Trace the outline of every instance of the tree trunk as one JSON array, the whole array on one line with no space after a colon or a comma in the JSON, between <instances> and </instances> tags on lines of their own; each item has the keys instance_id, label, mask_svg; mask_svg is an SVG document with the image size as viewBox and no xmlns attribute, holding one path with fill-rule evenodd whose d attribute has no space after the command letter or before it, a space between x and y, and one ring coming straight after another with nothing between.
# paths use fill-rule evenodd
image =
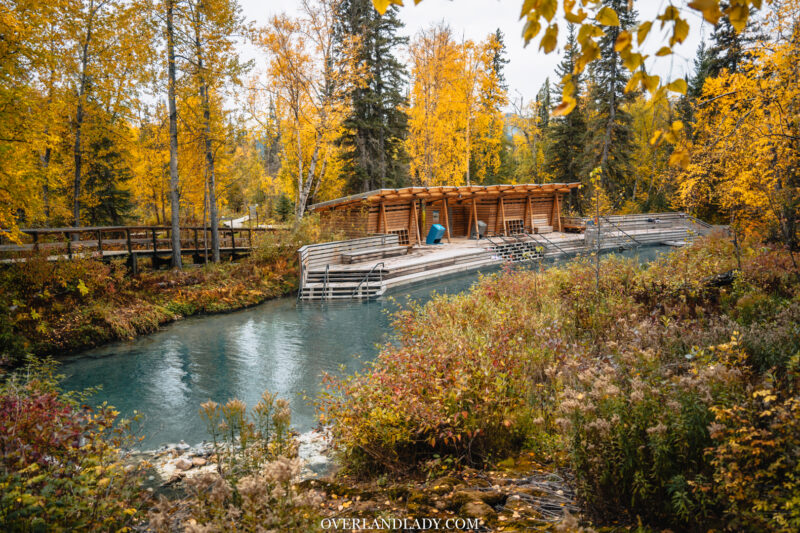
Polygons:
<instances>
[{"instance_id":1,"label":"tree trunk","mask_svg":"<svg viewBox=\"0 0 800 533\"><path fill-rule=\"evenodd\" d=\"M49 188L49 179L48 172L51 155L51 148L48 146L40 157L40 162L43 173L43 180L42 189L44 214L46 227L49 223L50 213ZM46 128L45 132L46 136L49 128Z\"/></svg>"},{"instance_id":2,"label":"tree trunk","mask_svg":"<svg viewBox=\"0 0 800 533\"><path fill-rule=\"evenodd\" d=\"M170 186L171 228L172 264L174 268L182 269L180 234L180 208L178 162L177 117L176 102L176 78L174 32L173 18L174 0L166 0L167 21L168 83L168 106L169 110Z\"/></svg>"},{"instance_id":3,"label":"tree trunk","mask_svg":"<svg viewBox=\"0 0 800 533\"><path fill-rule=\"evenodd\" d=\"M204 73L203 46L200 37L200 25L196 20L195 27L195 50L197 61L198 82L203 112L204 128L203 135L207 172L209 215L211 234L212 262L220 262L219 224L216 197L215 168L215 162L212 143L209 85Z\"/></svg>"},{"instance_id":4,"label":"tree trunk","mask_svg":"<svg viewBox=\"0 0 800 533\"><path fill-rule=\"evenodd\" d=\"M84 100L88 78L87 71L89 60L89 48L93 33L93 20L95 12L93 0L89 6L86 33L81 52L81 70L78 85L75 124L75 138L73 150L74 164L73 189L73 223L75 227L81 227L80 214L80 198L82 179L82 158L81 145L82 127L84 120ZM79 238L79 234L72 234L73 240Z\"/></svg>"}]
</instances>

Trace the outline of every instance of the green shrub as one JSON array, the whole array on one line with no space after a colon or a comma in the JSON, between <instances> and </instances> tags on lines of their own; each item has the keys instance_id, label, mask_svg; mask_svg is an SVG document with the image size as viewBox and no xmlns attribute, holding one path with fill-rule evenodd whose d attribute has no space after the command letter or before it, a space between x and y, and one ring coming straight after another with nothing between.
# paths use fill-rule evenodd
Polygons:
<instances>
[{"instance_id":1,"label":"green shrub","mask_svg":"<svg viewBox=\"0 0 800 533\"><path fill-rule=\"evenodd\" d=\"M26 369L10 376L0 388L0 468L0 528L4 531L30 531L117 530L134 524L139 514L142 466L126 465L122 450L133 442L129 432L131 421L118 419L118 413L105 404L95 409L80 406L78 401L84 396L64 393L55 385L60 377L55 375L52 361L37 362L31 361Z\"/></svg>"},{"instance_id":2,"label":"green shrub","mask_svg":"<svg viewBox=\"0 0 800 533\"><path fill-rule=\"evenodd\" d=\"M730 352L734 345L729 344L712 351L698 353L690 364L666 367L655 353L623 353L606 361L600 361L572 375L561 375L570 385L562 396L560 424L564 435L579 494L597 514L608 520L616 516L639 516L651 522L684 526L707 519L717 511L717 503L711 495L696 488L710 481L713 470L704 453L713 443L707 427L714 420L713 407L731 404L743 391L743 375L731 364Z\"/></svg>"}]
</instances>

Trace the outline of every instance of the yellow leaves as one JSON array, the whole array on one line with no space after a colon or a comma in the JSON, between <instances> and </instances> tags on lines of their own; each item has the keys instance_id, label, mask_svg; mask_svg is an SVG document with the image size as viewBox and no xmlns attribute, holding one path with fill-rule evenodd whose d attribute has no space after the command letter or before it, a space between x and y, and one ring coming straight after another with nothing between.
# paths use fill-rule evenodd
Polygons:
<instances>
[{"instance_id":1,"label":"yellow leaves","mask_svg":"<svg viewBox=\"0 0 800 533\"><path fill-rule=\"evenodd\" d=\"M549 53L553 51L557 44L558 26L554 24L550 24L546 30L544 35L541 40L540 45L540 49L543 49L545 53Z\"/></svg>"},{"instance_id":2,"label":"yellow leaves","mask_svg":"<svg viewBox=\"0 0 800 533\"><path fill-rule=\"evenodd\" d=\"M728 15L730 21L737 33L742 31L746 26L749 16L749 9L747 5L741 4L736 4L731 6L725 11Z\"/></svg>"},{"instance_id":3,"label":"yellow leaves","mask_svg":"<svg viewBox=\"0 0 800 533\"><path fill-rule=\"evenodd\" d=\"M558 3L557 0L540 0L538 8L538 12L549 22L551 22L557 10Z\"/></svg>"},{"instance_id":4,"label":"yellow leaves","mask_svg":"<svg viewBox=\"0 0 800 533\"><path fill-rule=\"evenodd\" d=\"M721 17L722 13L719 7L719 0L696 0L689 3L688 6L693 9L701 12L705 20L714 25L716 25Z\"/></svg>"},{"instance_id":5,"label":"yellow leaves","mask_svg":"<svg viewBox=\"0 0 800 533\"><path fill-rule=\"evenodd\" d=\"M618 16L616 12L612 9L604 6L598 12L595 19L600 24L607 26L612 26L617 27L620 25Z\"/></svg>"},{"instance_id":6,"label":"yellow leaves","mask_svg":"<svg viewBox=\"0 0 800 533\"><path fill-rule=\"evenodd\" d=\"M649 33L652 27L652 21L645 21L638 26L637 33L637 41L639 46L641 46Z\"/></svg>"},{"instance_id":7,"label":"yellow leaves","mask_svg":"<svg viewBox=\"0 0 800 533\"><path fill-rule=\"evenodd\" d=\"M670 46L674 46L676 44L681 43L685 40L688 35L690 29L688 23L684 19L680 18L675 20L673 35L670 39Z\"/></svg>"},{"instance_id":8,"label":"yellow leaves","mask_svg":"<svg viewBox=\"0 0 800 533\"><path fill-rule=\"evenodd\" d=\"M656 75L648 75L644 74L643 79L643 84L647 91L651 93L654 93L658 87L660 83L660 76Z\"/></svg>"},{"instance_id":9,"label":"yellow leaves","mask_svg":"<svg viewBox=\"0 0 800 533\"><path fill-rule=\"evenodd\" d=\"M622 31L618 36L614 48L615 51L620 52L630 47L632 43L632 36L630 32L626 31Z\"/></svg>"},{"instance_id":10,"label":"yellow leaves","mask_svg":"<svg viewBox=\"0 0 800 533\"><path fill-rule=\"evenodd\" d=\"M373 0L373 5L378 12L382 15L386 12L390 5L394 4L400 6L404 5L403 4L402 0ZM419 4L418 0L414 2Z\"/></svg>"},{"instance_id":11,"label":"yellow leaves","mask_svg":"<svg viewBox=\"0 0 800 533\"><path fill-rule=\"evenodd\" d=\"M769 403L777 399L777 397L772 390L764 389L763 390L759 390L752 393L752 397L755 399L761 398L764 403Z\"/></svg>"},{"instance_id":12,"label":"yellow leaves","mask_svg":"<svg viewBox=\"0 0 800 533\"><path fill-rule=\"evenodd\" d=\"M663 46L656 52L656 56L661 57L666 56L672 54L672 50L671 48L667 46Z\"/></svg>"},{"instance_id":13,"label":"yellow leaves","mask_svg":"<svg viewBox=\"0 0 800 533\"><path fill-rule=\"evenodd\" d=\"M623 65L631 72L635 71L643 62L644 58L640 53L631 52L630 49L619 53L623 61Z\"/></svg>"},{"instance_id":14,"label":"yellow leaves","mask_svg":"<svg viewBox=\"0 0 800 533\"><path fill-rule=\"evenodd\" d=\"M673 151L669 158L668 163L671 166L677 166L682 168L686 168L690 162L690 156L688 152L685 148L681 147Z\"/></svg>"},{"instance_id":15,"label":"yellow leaves","mask_svg":"<svg viewBox=\"0 0 800 533\"><path fill-rule=\"evenodd\" d=\"M522 35L526 45L538 34L541 29L541 25L538 19L529 19L526 23L523 29Z\"/></svg>"},{"instance_id":16,"label":"yellow leaves","mask_svg":"<svg viewBox=\"0 0 800 533\"><path fill-rule=\"evenodd\" d=\"M670 83L666 86L667 90L681 94L686 94L687 89L687 85L686 81L682 78L678 78Z\"/></svg>"},{"instance_id":17,"label":"yellow leaves","mask_svg":"<svg viewBox=\"0 0 800 533\"><path fill-rule=\"evenodd\" d=\"M553 116L565 116L569 114L575 107L577 103L576 99L570 96L568 97L563 97L561 102L553 111Z\"/></svg>"},{"instance_id":18,"label":"yellow leaves","mask_svg":"<svg viewBox=\"0 0 800 533\"><path fill-rule=\"evenodd\" d=\"M563 79L562 101L553 111L553 116L564 116L569 114L576 106L577 102L574 96L575 88L572 75L568 74Z\"/></svg>"}]
</instances>

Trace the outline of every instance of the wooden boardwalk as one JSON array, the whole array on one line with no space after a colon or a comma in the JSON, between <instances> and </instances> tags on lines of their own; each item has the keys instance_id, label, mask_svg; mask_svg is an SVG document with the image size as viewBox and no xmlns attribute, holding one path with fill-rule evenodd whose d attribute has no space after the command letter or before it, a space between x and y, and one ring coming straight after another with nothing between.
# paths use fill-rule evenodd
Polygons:
<instances>
[{"instance_id":1,"label":"wooden boardwalk","mask_svg":"<svg viewBox=\"0 0 800 533\"><path fill-rule=\"evenodd\" d=\"M91 257L109 261L113 259L124 259L134 273L138 273L140 258L150 258L154 268L172 264L171 226L117 226L50 228L30 228L21 230L26 242L20 244L8 242L8 238L0 237L0 263L26 262L32 254L46 254L47 260L54 261ZM235 258L249 254L253 248L254 236L283 230L277 227L235 228L220 227L219 231L220 241L220 254ZM194 263L206 263L211 256L211 228L199 226L181 226L180 231L181 255L192 256ZM8 232L0 229L0 236Z\"/></svg>"},{"instance_id":2,"label":"wooden boardwalk","mask_svg":"<svg viewBox=\"0 0 800 533\"><path fill-rule=\"evenodd\" d=\"M302 300L352 300L376 298L395 288L465 272L496 266L508 262L521 262L595 252L598 248L597 231L589 219L574 219L569 221L571 230L578 229L578 233L547 231L543 233L494 234L484 239L452 238L451 242L438 245L421 245L407 246L404 253L385 258L379 254L379 250L395 250L399 244L399 236L395 234L383 234L365 238L306 246L300 249L301 280L298 298ZM666 213L604 218L601 222L599 249L605 251L668 243L677 244L688 244L697 236L711 231L711 227L703 222L679 213ZM357 261L349 261L353 257L362 257Z\"/></svg>"}]
</instances>

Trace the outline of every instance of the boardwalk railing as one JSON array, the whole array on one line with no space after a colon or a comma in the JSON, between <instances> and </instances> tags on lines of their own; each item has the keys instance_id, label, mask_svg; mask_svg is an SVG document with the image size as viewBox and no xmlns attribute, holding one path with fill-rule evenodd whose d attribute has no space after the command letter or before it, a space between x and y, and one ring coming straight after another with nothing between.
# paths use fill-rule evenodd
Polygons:
<instances>
[{"instance_id":1,"label":"boardwalk railing","mask_svg":"<svg viewBox=\"0 0 800 533\"><path fill-rule=\"evenodd\" d=\"M608 224L615 227L620 231L628 232L632 230L647 229L660 226L664 227L671 226L686 226L696 230L701 234L710 232L712 228L710 224L684 212L666 212L664 213L647 213L639 214L602 216L601 225ZM562 217L562 223L569 228L585 230L588 222L593 221L595 217Z\"/></svg>"},{"instance_id":2,"label":"boardwalk railing","mask_svg":"<svg viewBox=\"0 0 800 533\"><path fill-rule=\"evenodd\" d=\"M27 255L38 252L46 253L49 260L67 260L79 257L98 257L103 259L122 258L127 259L134 272L138 271L138 257L152 257L154 267L171 262L172 247L171 238L172 228L168 226L140 226L111 226L20 229L25 239L23 243L11 243L5 230L0 229L0 261L7 263L25 261ZM246 254L252 250L254 235L282 230L278 227L232 228L219 227L220 252L233 257ZM205 262L211 254L211 228L200 226L181 226L180 231L181 255L193 255L195 262Z\"/></svg>"},{"instance_id":3,"label":"boardwalk railing","mask_svg":"<svg viewBox=\"0 0 800 533\"><path fill-rule=\"evenodd\" d=\"M397 246L399 242L399 236L395 234L379 234L374 236L347 240L307 245L302 247L298 251L301 271L300 276L300 288L298 295L302 294L309 270L321 269L330 264L342 264L342 253L371 249L378 247Z\"/></svg>"}]
</instances>

